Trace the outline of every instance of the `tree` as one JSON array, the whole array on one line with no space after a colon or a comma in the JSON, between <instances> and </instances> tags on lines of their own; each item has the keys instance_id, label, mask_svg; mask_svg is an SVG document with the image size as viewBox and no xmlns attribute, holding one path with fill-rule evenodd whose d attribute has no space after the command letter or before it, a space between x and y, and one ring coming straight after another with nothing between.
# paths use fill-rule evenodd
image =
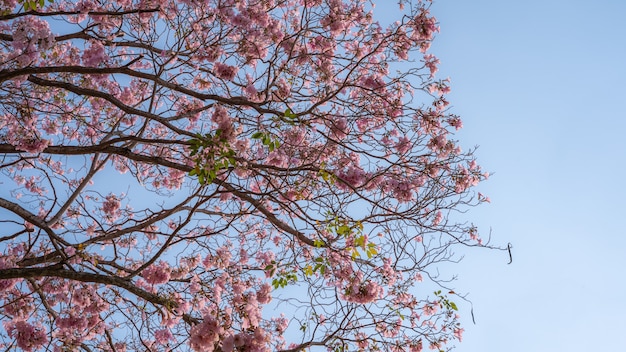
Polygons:
<instances>
[{"instance_id":1,"label":"tree","mask_svg":"<svg viewBox=\"0 0 626 352\"><path fill-rule=\"evenodd\" d=\"M443 349L463 332L445 278L437 275L438 263L457 260L453 248L484 247L475 228L463 215L467 208L487 200L471 188L486 178L470 151L463 153L452 136L462 121L447 110L448 81L435 79L438 59L427 51L438 28L427 1L402 1L394 10L397 21L385 26L376 21L374 5L364 0L105 0L57 1L6 0L0 3L0 167L1 171L0 306L2 347L25 350L93 350L296 351L311 349L420 351L422 346Z\"/></svg>"}]
</instances>

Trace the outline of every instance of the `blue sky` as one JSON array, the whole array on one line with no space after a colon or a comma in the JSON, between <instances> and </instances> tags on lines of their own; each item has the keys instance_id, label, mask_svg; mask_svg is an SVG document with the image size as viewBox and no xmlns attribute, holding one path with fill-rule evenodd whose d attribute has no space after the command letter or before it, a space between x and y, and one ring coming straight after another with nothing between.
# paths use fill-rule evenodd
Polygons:
<instances>
[{"instance_id":1,"label":"blue sky","mask_svg":"<svg viewBox=\"0 0 626 352\"><path fill-rule=\"evenodd\" d=\"M625 346L626 315L626 238L624 234L626 147L625 129L626 69L626 1L531 0L527 1L480 0L440 0L433 5L432 12L440 22L441 30L431 50L442 60L438 77L448 76L452 79L451 110L463 118L465 127L457 136L465 147L480 145L477 155L482 166L495 174L480 189L491 197L492 203L472 210L473 218L487 233L491 227L495 243L513 243L514 262L509 266L505 253L469 250L464 261L454 268L460 276L455 286L468 293L474 305L476 325L472 324L466 307L465 336L457 351L506 352L581 351L619 351Z\"/></svg>"}]
</instances>

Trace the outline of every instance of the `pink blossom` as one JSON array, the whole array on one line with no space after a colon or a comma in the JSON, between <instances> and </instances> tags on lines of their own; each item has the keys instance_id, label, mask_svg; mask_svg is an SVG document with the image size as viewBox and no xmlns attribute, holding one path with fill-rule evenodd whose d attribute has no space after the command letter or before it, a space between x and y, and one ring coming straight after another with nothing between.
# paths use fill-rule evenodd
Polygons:
<instances>
[{"instance_id":1,"label":"pink blossom","mask_svg":"<svg viewBox=\"0 0 626 352\"><path fill-rule=\"evenodd\" d=\"M437 312L438 302L434 302L430 304L425 304L422 309L424 315L426 316L430 316L434 315Z\"/></svg>"},{"instance_id":2,"label":"pink blossom","mask_svg":"<svg viewBox=\"0 0 626 352\"><path fill-rule=\"evenodd\" d=\"M9 317L16 319L27 319L30 314L35 310L35 300L31 297L25 297L21 299L14 300L3 307L3 314ZM0 287L2 287L2 283L0 280ZM17 291L13 291L10 293L14 293ZM10 281L8 280L1 280L4 281ZM16 280L9 280L12 281L18 281ZM3 291L7 293L9 291ZM2 295L0 293L0 298Z\"/></svg>"},{"instance_id":3,"label":"pink blossom","mask_svg":"<svg viewBox=\"0 0 626 352\"><path fill-rule=\"evenodd\" d=\"M233 125L233 121L227 110L221 105L217 105L214 109L211 119L217 126L217 130L221 131L220 134L220 139L231 140L235 137L235 129Z\"/></svg>"},{"instance_id":4,"label":"pink blossom","mask_svg":"<svg viewBox=\"0 0 626 352\"><path fill-rule=\"evenodd\" d=\"M1 1L0 2L0 9L3 10L8 11L13 10L18 3L18 1L16 0L3 0Z\"/></svg>"},{"instance_id":5,"label":"pink blossom","mask_svg":"<svg viewBox=\"0 0 626 352\"><path fill-rule=\"evenodd\" d=\"M158 344L163 345L167 344L169 341L173 339L173 336L169 329L160 329L156 331L155 331L154 335L155 339Z\"/></svg>"},{"instance_id":6,"label":"pink blossom","mask_svg":"<svg viewBox=\"0 0 626 352\"><path fill-rule=\"evenodd\" d=\"M26 65L37 59L39 51L47 50L53 46L55 41L54 36L51 32L48 22L38 17L32 16L27 16L16 20L13 24L14 29L12 35L12 40L11 44L17 56L18 62L22 65Z\"/></svg>"},{"instance_id":7,"label":"pink blossom","mask_svg":"<svg viewBox=\"0 0 626 352\"><path fill-rule=\"evenodd\" d=\"M231 352L234 350L235 346L235 342L234 335L230 334L221 340L221 348L222 352Z\"/></svg>"},{"instance_id":8,"label":"pink blossom","mask_svg":"<svg viewBox=\"0 0 626 352\"><path fill-rule=\"evenodd\" d=\"M454 328L453 333L456 339L457 338L461 343L462 339L462 335L464 331L464 329L462 328Z\"/></svg>"},{"instance_id":9,"label":"pink blossom","mask_svg":"<svg viewBox=\"0 0 626 352\"><path fill-rule=\"evenodd\" d=\"M478 193L478 200L482 202L484 202L491 203L490 198L479 192Z\"/></svg>"},{"instance_id":10,"label":"pink blossom","mask_svg":"<svg viewBox=\"0 0 626 352\"><path fill-rule=\"evenodd\" d=\"M195 325L191 328L189 342L190 347L195 351L200 352L210 352L214 351L215 344L220 340L220 336L223 332L223 328L215 318L211 314L207 314L203 317L203 321L199 324Z\"/></svg>"},{"instance_id":11,"label":"pink blossom","mask_svg":"<svg viewBox=\"0 0 626 352\"><path fill-rule=\"evenodd\" d=\"M425 54L424 57L425 66L430 70L430 77L432 78L438 70L438 66L440 62L440 60L433 55L431 54Z\"/></svg>"},{"instance_id":12,"label":"pink blossom","mask_svg":"<svg viewBox=\"0 0 626 352\"><path fill-rule=\"evenodd\" d=\"M289 325L289 321L290 320L285 317L284 313L281 313L280 317L274 318L272 318L272 320L275 324L276 330L279 334L285 332Z\"/></svg>"},{"instance_id":13,"label":"pink blossom","mask_svg":"<svg viewBox=\"0 0 626 352\"><path fill-rule=\"evenodd\" d=\"M61 330L77 331L82 333L86 329L88 328L89 323L87 317L85 316L71 314L63 317L58 317L55 322L57 327Z\"/></svg>"},{"instance_id":14,"label":"pink blossom","mask_svg":"<svg viewBox=\"0 0 626 352\"><path fill-rule=\"evenodd\" d=\"M361 85L366 88L373 89L379 89L383 87L384 87L384 82L382 78L377 76L369 75L370 76L365 76L361 77L360 82Z\"/></svg>"},{"instance_id":15,"label":"pink blossom","mask_svg":"<svg viewBox=\"0 0 626 352\"><path fill-rule=\"evenodd\" d=\"M45 139L37 138L22 138L24 139L19 139L17 145L15 145L16 149L24 151L35 154L43 151L49 146L49 141Z\"/></svg>"},{"instance_id":16,"label":"pink blossom","mask_svg":"<svg viewBox=\"0 0 626 352\"><path fill-rule=\"evenodd\" d=\"M280 78L276 83L276 87L278 88L275 92L275 93L280 99L284 99L289 97L291 93L291 87L288 83L284 78Z\"/></svg>"},{"instance_id":17,"label":"pink blossom","mask_svg":"<svg viewBox=\"0 0 626 352\"><path fill-rule=\"evenodd\" d=\"M383 290L381 286L375 282L368 280L366 282L360 283L355 279L346 289L344 295L344 299L350 302L360 303L363 304L370 303L381 297L383 293Z\"/></svg>"},{"instance_id":18,"label":"pink blossom","mask_svg":"<svg viewBox=\"0 0 626 352\"><path fill-rule=\"evenodd\" d=\"M22 320L15 320L4 323L5 328L11 338L15 339L18 347L25 351L29 352L37 349L45 345L48 341L47 331L41 324L33 325L26 321Z\"/></svg>"},{"instance_id":19,"label":"pink blossom","mask_svg":"<svg viewBox=\"0 0 626 352\"><path fill-rule=\"evenodd\" d=\"M409 345L409 352L421 352L423 347L422 346L422 340L420 339L421 340L411 342Z\"/></svg>"},{"instance_id":20,"label":"pink blossom","mask_svg":"<svg viewBox=\"0 0 626 352\"><path fill-rule=\"evenodd\" d=\"M118 197L112 194L106 196L101 208L106 217L110 221L115 221L121 214L120 207L121 203Z\"/></svg>"},{"instance_id":21,"label":"pink blossom","mask_svg":"<svg viewBox=\"0 0 626 352\"><path fill-rule=\"evenodd\" d=\"M416 281L420 282L424 281L423 280L422 274L418 272L419 273L416 273L414 277Z\"/></svg>"},{"instance_id":22,"label":"pink blossom","mask_svg":"<svg viewBox=\"0 0 626 352\"><path fill-rule=\"evenodd\" d=\"M65 249L65 254L69 257L73 256L76 252L76 251L75 247L71 246L67 246Z\"/></svg>"},{"instance_id":23,"label":"pink blossom","mask_svg":"<svg viewBox=\"0 0 626 352\"><path fill-rule=\"evenodd\" d=\"M213 73L214 73L216 77L226 80L233 80L238 70L238 68L237 67L218 62L214 63L214 68Z\"/></svg>"},{"instance_id":24,"label":"pink blossom","mask_svg":"<svg viewBox=\"0 0 626 352\"><path fill-rule=\"evenodd\" d=\"M338 140L340 140L346 137L349 132L350 132L348 124L347 119L342 117L338 117L331 122L331 133L332 137Z\"/></svg>"},{"instance_id":25,"label":"pink blossom","mask_svg":"<svg viewBox=\"0 0 626 352\"><path fill-rule=\"evenodd\" d=\"M401 137L400 137L394 147L399 154L404 154L408 152L412 147L412 144L410 139L405 136Z\"/></svg>"},{"instance_id":26,"label":"pink blossom","mask_svg":"<svg viewBox=\"0 0 626 352\"><path fill-rule=\"evenodd\" d=\"M242 328L246 329L260 326L261 318L261 309L258 304L258 302L255 295L247 295L246 303L243 307L244 318L242 324Z\"/></svg>"},{"instance_id":27,"label":"pink blossom","mask_svg":"<svg viewBox=\"0 0 626 352\"><path fill-rule=\"evenodd\" d=\"M6 38L0 57L6 77L2 87L6 100L0 118L3 140L19 151L6 157L3 170L13 201L40 218L35 225L18 219L10 242L22 244L15 252L8 243L0 254L0 271L19 267L29 271L65 258L77 277L0 280L0 311L5 319L4 347L28 350L73 350L83 344L95 350L158 350L187 349L197 351L262 352L288 349L290 341L326 341L313 349L332 349L335 341L345 341L347 350L421 351L422 344L462 338L453 317L405 290L422 280L421 268L437 269L438 231L454 235L463 244L481 243L476 231L445 217L446 213L489 198L463 193L486 177L469 152L461 154L451 135L463 122L446 111L449 80L434 81L439 59L425 52L438 29L426 0L400 0L407 8L390 21L378 22L371 2L360 0L222 0L218 1L86 0L48 2L16 14L25 1L0 0L0 12L11 15L0 26ZM295 303L293 322L268 310L278 298ZM220 169L214 183L201 185L189 170L197 165L204 170ZM272 281L296 272L298 290L273 290ZM41 221L55 218L48 226L62 238L41 236ZM95 273L101 276L99 285L75 280ZM353 312L337 331L335 319L348 309ZM249 137L259 131L271 138L272 146ZM115 279L129 275L131 287L115 286ZM358 233L338 233L336 224L345 224ZM234 151L235 165L217 165ZM393 66L399 60L418 61L418 65ZM300 273L308 267L316 266L312 277ZM191 153L200 138L204 147L195 154ZM132 197L118 193L127 186L133 191ZM299 337L297 323L309 324ZM284 117L289 107L299 118ZM297 316L316 310L317 316ZM50 28L63 32L55 38Z\"/></svg>"},{"instance_id":28,"label":"pink blossom","mask_svg":"<svg viewBox=\"0 0 626 352\"><path fill-rule=\"evenodd\" d=\"M402 203L409 202L414 199L414 195L411 183L402 181L403 182L393 181L392 193L393 197Z\"/></svg>"},{"instance_id":29,"label":"pink blossom","mask_svg":"<svg viewBox=\"0 0 626 352\"><path fill-rule=\"evenodd\" d=\"M35 194L42 195L44 194L44 189L39 186L40 185L40 181L38 177L32 176L27 180L25 181L24 186L27 190Z\"/></svg>"},{"instance_id":30,"label":"pink blossom","mask_svg":"<svg viewBox=\"0 0 626 352\"><path fill-rule=\"evenodd\" d=\"M283 151L279 150L275 150L273 151L268 154L266 163L271 166L282 167L287 166L287 164L289 160L287 156L288 155L285 155Z\"/></svg>"},{"instance_id":31,"label":"pink blossom","mask_svg":"<svg viewBox=\"0 0 626 352\"><path fill-rule=\"evenodd\" d=\"M151 265L143 270L142 275L148 284L154 285L167 283L170 279L172 269L166 261L160 261L156 264Z\"/></svg>"},{"instance_id":32,"label":"pink blossom","mask_svg":"<svg viewBox=\"0 0 626 352\"><path fill-rule=\"evenodd\" d=\"M260 304L265 304L269 303L272 299L272 286L265 282L257 292L257 299Z\"/></svg>"},{"instance_id":33,"label":"pink blossom","mask_svg":"<svg viewBox=\"0 0 626 352\"><path fill-rule=\"evenodd\" d=\"M438 226L441 222L443 218L442 212L441 211L437 211L434 218L432 222L432 226Z\"/></svg>"},{"instance_id":34,"label":"pink blossom","mask_svg":"<svg viewBox=\"0 0 626 352\"><path fill-rule=\"evenodd\" d=\"M202 262L205 268L210 269L214 267L224 269L228 267L231 263L231 259L232 255L230 251L229 247L223 246L216 250L215 255L209 254Z\"/></svg>"},{"instance_id":35,"label":"pink blossom","mask_svg":"<svg viewBox=\"0 0 626 352\"><path fill-rule=\"evenodd\" d=\"M96 67L108 60L108 57L105 51L104 45L99 41L90 41L88 48L84 50L82 58L84 65L90 67Z\"/></svg>"},{"instance_id":36,"label":"pink blossom","mask_svg":"<svg viewBox=\"0 0 626 352\"><path fill-rule=\"evenodd\" d=\"M363 169L357 167L351 166L346 169L348 170L343 171L338 174L339 178L352 187L359 187L363 185L366 180L367 175ZM343 189L348 189L344 186L343 188L341 184L337 186Z\"/></svg>"}]
</instances>

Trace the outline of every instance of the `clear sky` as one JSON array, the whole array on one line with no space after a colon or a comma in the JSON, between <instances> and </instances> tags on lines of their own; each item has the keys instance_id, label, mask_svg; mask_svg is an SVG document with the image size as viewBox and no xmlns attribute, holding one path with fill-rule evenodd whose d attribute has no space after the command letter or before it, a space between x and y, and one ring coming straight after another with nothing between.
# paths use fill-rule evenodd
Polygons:
<instances>
[{"instance_id":1,"label":"clear sky","mask_svg":"<svg viewBox=\"0 0 626 352\"><path fill-rule=\"evenodd\" d=\"M463 117L465 128L457 135L463 146L479 145L478 156L482 167L495 173L480 189L491 197L492 203L472 210L473 218L487 233L491 227L495 243L513 243L514 262L507 266L508 256L500 252L470 251L463 262L455 268L460 276L455 286L471 294L477 325L466 319L464 340L456 350L474 352L623 351L626 344L626 239L624 226L626 215L626 174L626 113L626 0L579 1L575 0L439 0L431 7L442 28L431 50L441 59L439 78L448 76L452 79L451 111Z\"/></svg>"}]
</instances>

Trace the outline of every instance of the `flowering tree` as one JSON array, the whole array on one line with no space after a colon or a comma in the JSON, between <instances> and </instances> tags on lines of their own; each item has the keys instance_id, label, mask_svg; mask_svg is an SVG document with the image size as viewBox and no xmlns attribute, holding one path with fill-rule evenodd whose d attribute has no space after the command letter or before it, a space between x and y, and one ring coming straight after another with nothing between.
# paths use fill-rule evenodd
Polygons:
<instances>
[{"instance_id":1,"label":"flowering tree","mask_svg":"<svg viewBox=\"0 0 626 352\"><path fill-rule=\"evenodd\" d=\"M133 350L256 351L347 350L420 351L422 346L441 349L462 336L453 296L437 272L437 263L456 260L452 248L483 246L475 227L462 218L465 209L488 199L469 189L486 178L470 152L462 152L451 137L462 121L447 112L448 81L435 79L438 60L427 51L438 28L427 1L403 1L393 6L397 21L385 26L375 21L374 5L364 0L56 0L4 0L0 2L0 222L0 290L1 348L34 350Z\"/></svg>"}]
</instances>

